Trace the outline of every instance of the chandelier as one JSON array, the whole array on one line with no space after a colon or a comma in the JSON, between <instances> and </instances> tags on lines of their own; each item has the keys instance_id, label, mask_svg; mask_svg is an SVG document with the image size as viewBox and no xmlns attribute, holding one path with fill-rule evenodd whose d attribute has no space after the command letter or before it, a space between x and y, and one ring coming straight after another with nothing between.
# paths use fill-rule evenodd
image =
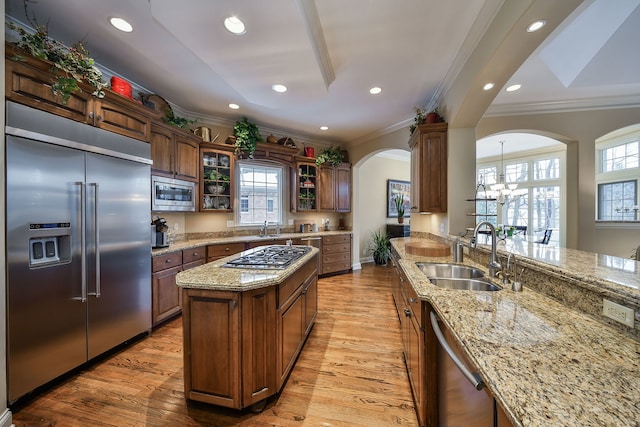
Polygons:
<instances>
[{"instance_id":1,"label":"chandelier","mask_svg":"<svg viewBox=\"0 0 640 427\"><path fill-rule=\"evenodd\" d=\"M514 183L509 184L505 184L504 161L504 146L505 140L498 141L501 145L501 169L498 183L494 184L490 186L490 192L491 196L496 198L499 204L504 205L510 195L516 195L521 192L516 191L518 185Z\"/></svg>"}]
</instances>

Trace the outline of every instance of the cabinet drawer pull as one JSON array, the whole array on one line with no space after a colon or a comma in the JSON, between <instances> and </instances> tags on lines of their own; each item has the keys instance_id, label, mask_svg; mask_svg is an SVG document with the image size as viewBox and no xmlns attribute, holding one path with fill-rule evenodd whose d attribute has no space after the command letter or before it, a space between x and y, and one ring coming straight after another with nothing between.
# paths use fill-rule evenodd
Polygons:
<instances>
[{"instance_id":1,"label":"cabinet drawer pull","mask_svg":"<svg viewBox=\"0 0 640 427\"><path fill-rule=\"evenodd\" d=\"M167 259L166 258L165 263L169 263L173 261L171 259Z\"/></svg>"},{"instance_id":2,"label":"cabinet drawer pull","mask_svg":"<svg viewBox=\"0 0 640 427\"><path fill-rule=\"evenodd\" d=\"M231 300L230 305L231 303L231 309L235 309L237 305L237 301L235 300Z\"/></svg>"},{"instance_id":3,"label":"cabinet drawer pull","mask_svg":"<svg viewBox=\"0 0 640 427\"><path fill-rule=\"evenodd\" d=\"M405 308L404 311L404 313L406 317L410 317L411 315L411 314L410 310Z\"/></svg>"},{"instance_id":4,"label":"cabinet drawer pull","mask_svg":"<svg viewBox=\"0 0 640 427\"><path fill-rule=\"evenodd\" d=\"M230 249L231 248L227 247L225 249L226 252L230 251Z\"/></svg>"}]
</instances>

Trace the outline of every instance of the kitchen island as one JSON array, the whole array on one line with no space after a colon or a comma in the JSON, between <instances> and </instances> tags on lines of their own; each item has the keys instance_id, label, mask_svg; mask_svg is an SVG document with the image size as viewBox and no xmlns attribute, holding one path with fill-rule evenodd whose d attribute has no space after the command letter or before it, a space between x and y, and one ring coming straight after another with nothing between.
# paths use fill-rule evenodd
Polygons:
<instances>
[{"instance_id":1,"label":"kitchen island","mask_svg":"<svg viewBox=\"0 0 640 427\"><path fill-rule=\"evenodd\" d=\"M281 269L228 267L228 263L269 248L291 250L286 246L268 246L252 249L177 274L176 282L183 292L184 366L185 398L237 409L249 407L260 409L267 399L281 390L312 327L317 311L317 248L303 247L306 252L286 267Z\"/></svg>"},{"instance_id":2,"label":"kitchen island","mask_svg":"<svg viewBox=\"0 0 640 427\"><path fill-rule=\"evenodd\" d=\"M429 309L433 309L465 355L481 376L498 405L514 426L640 426L640 343L633 328L626 330L607 324L607 319L601 319L582 309L585 303L573 304L580 296L563 296L544 294L546 284L555 281L565 281L567 288L556 292L593 293L595 287L603 294L633 303L639 297L637 263L633 262L636 270L626 272L602 267L602 257L561 248L541 247L529 242L512 243L498 253L503 256L512 251L527 269L523 292L514 292L508 287L496 292L478 292L443 289L433 285L417 266L416 262L452 262L450 257L435 258L411 256L405 252L405 242L424 240L412 237L392 239L393 249L399 258L397 265L422 304L422 325L428 330ZM467 257L464 263L487 270L486 262L476 262L473 257ZM425 372L430 373L429 364L434 361L425 360ZM424 403L438 397L427 394ZM429 334L425 331L425 341L430 340ZM486 253L486 247L479 250Z\"/></svg>"}]
</instances>

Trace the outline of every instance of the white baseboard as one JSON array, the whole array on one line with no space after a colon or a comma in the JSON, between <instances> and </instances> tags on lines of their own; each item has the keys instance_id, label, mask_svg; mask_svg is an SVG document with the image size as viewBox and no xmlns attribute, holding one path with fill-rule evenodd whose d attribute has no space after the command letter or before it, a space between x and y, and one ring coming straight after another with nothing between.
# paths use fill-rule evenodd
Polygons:
<instances>
[{"instance_id":1,"label":"white baseboard","mask_svg":"<svg viewBox=\"0 0 640 427\"><path fill-rule=\"evenodd\" d=\"M0 427L12 427L14 426L12 422L12 414L10 410L6 408L0 417Z\"/></svg>"},{"instance_id":2,"label":"white baseboard","mask_svg":"<svg viewBox=\"0 0 640 427\"><path fill-rule=\"evenodd\" d=\"M356 263L352 264L352 270L361 270L362 266L361 267L361 263L357 262L359 263Z\"/></svg>"}]
</instances>

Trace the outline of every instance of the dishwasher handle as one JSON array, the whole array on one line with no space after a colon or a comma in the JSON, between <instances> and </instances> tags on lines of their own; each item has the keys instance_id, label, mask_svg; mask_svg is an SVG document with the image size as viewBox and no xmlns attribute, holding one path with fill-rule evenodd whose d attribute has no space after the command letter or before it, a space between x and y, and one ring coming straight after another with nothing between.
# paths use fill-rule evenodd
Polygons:
<instances>
[{"instance_id":1,"label":"dishwasher handle","mask_svg":"<svg viewBox=\"0 0 640 427\"><path fill-rule=\"evenodd\" d=\"M458 357L453 351L447 342L438 324L438 319L437 314L431 311L430 314L431 323L435 334L440 344L452 360L454 363L476 390L482 390L485 385L480 376L476 373L472 373L464 363Z\"/></svg>"}]
</instances>

